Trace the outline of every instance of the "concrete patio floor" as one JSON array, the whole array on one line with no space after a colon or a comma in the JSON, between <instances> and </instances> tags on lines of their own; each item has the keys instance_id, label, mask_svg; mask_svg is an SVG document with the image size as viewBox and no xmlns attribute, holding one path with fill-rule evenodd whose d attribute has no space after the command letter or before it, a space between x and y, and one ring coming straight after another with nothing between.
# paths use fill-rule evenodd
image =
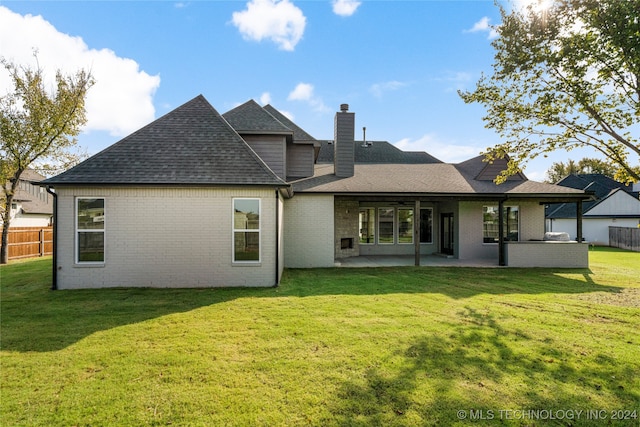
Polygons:
<instances>
[{"instance_id":1,"label":"concrete patio floor","mask_svg":"<svg viewBox=\"0 0 640 427\"><path fill-rule=\"evenodd\" d=\"M367 267L415 266L415 257L412 255L387 255L383 256L360 256L347 258L335 259L335 267L350 267L354 268ZM466 260L462 260L436 255L422 255L420 259L420 266L431 267L471 267L494 268L499 267L497 260L486 259Z\"/></svg>"}]
</instances>

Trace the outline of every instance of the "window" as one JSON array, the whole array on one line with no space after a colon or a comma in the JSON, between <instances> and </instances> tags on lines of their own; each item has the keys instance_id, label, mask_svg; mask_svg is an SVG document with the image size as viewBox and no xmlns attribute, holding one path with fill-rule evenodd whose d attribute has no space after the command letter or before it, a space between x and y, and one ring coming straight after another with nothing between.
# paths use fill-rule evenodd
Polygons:
<instances>
[{"instance_id":1,"label":"window","mask_svg":"<svg viewBox=\"0 0 640 427\"><path fill-rule=\"evenodd\" d=\"M394 208L378 208L378 244L394 244Z\"/></svg>"},{"instance_id":2,"label":"window","mask_svg":"<svg viewBox=\"0 0 640 427\"><path fill-rule=\"evenodd\" d=\"M233 246L234 250L233 259L234 262L260 262L260 199L233 199Z\"/></svg>"},{"instance_id":3,"label":"window","mask_svg":"<svg viewBox=\"0 0 640 427\"><path fill-rule=\"evenodd\" d=\"M499 225L498 206L483 206L483 243L498 243L499 239ZM516 206L505 206L503 212L505 224L504 225L504 237L505 241L519 241L519 208Z\"/></svg>"},{"instance_id":4,"label":"window","mask_svg":"<svg viewBox=\"0 0 640 427\"><path fill-rule=\"evenodd\" d=\"M409 208L398 208L398 244L408 244L413 243L413 209Z\"/></svg>"},{"instance_id":5,"label":"window","mask_svg":"<svg viewBox=\"0 0 640 427\"><path fill-rule=\"evenodd\" d=\"M433 243L433 208L420 208L420 243Z\"/></svg>"},{"instance_id":6,"label":"window","mask_svg":"<svg viewBox=\"0 0 640 427\"><path fill-rule=\"evenodd\" d=\"M359 242L362 244L375 244L375 208L361 208L359 212Z\"/></svg>"},{"instance_id":7,"label":"window","mask_svg":"<svg viewBox=\"0 0 640 427\"><path fill-rule=\"evenodd\" d=\"M104 198L76 198L76 263L104 263L105 259L105 202Z\"/></svg>"}]
</instances>

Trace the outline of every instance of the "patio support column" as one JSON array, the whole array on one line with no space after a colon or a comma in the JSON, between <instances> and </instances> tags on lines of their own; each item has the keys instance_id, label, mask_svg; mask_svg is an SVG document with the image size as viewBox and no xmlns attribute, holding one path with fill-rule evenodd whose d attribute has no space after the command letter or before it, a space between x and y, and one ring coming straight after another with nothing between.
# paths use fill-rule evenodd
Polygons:
<instances>
[{"instance_id":1,"label":"patio support column","mask_svg":"<svg viewBox=\"0 0 640 427\"><path fill-rule=\"evenodd\" d=\"M500 199L498 206L498 221L499 225L498 234L498 248L499 266L506 266L505 257L504 229L504 212L503 214L504 206L504 200Z\"/></svg>"},{"instance_id":2,"label":"patio support column","mask_svg":"<svg viewBox=\"0 0 640 427\"><path fill-rule=\"evenodd\" d=\"M582 242L583 238L583 218L582 214L583 210L583 202L584 201L580 200L576 203L576 224L577 236L577 240L579 243Z\"/></svg>"},{"instance_id":3,"label":"patio support column","mask_svg":"<svg viewBox=\"0 0 640 427\"><path fill-rule=\"evenodd\" d=\"M414 221L414 238L415 260L415 266L420 266L420 200L416 199L415 203L414 214L413 223Z\"/></svg>"}]
</instances>

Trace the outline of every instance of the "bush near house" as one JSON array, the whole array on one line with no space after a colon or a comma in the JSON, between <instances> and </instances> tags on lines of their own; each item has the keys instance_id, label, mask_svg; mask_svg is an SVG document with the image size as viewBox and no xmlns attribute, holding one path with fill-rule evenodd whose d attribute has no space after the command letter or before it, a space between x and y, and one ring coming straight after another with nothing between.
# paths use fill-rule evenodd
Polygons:
<instances>
[{"instance_id":1,"label":"bush near house","mask_svg":"<svg viewBox=\"0 0 640 427\"><path fill-rule=\"evenodd\" d=\"M327 269L287 270L280 288L263 289L117 289L50 291L51 258L13 262L0 268L2 331L1 419L3 425L417 425L499 425L580 425L638 426L640 400L640 282L640 253L596 247L591 253L590 270L435 268Z\"/></svg>"}]
</instances>

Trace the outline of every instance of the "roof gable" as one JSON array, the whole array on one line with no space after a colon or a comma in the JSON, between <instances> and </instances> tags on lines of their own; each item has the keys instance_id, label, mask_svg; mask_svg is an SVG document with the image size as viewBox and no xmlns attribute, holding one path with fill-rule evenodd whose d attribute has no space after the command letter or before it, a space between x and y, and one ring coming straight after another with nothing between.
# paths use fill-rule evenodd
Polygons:
<instances>
[{"instance_id":1,"label":"roof gable","mask_svg":"<svg viewBox=\"0 0 640 427\"><path fill-rule=\"evenodd\" d=\"M585 216L611 216L630 215L640 217L640 200L633 197L622 189L618 187L618 189L613 190L604 198L600 200L588 209L585 212Z\"/></svg>"},{"instance_id":2,"label":"roof gable","mask_svg":"<svg viewBox=\"0 0 640 427\"><path fill-rule=\"evenodd\" d=\"M278 134L293 135L293 131L282 123L253 100L250 100L245 103L227 112L222 115L239 134L247 133L256 134Z\"/></svg>"},{"instance_id":3,"label":"roof gable","mask_svg":"<svg viewBox=\"0 0 640 427\"><path fill-rule=\"evenodd\" d=\"M622 189L630 194L632 191L631 187L616 181L611 178L601 174L571 174L558 182L557 185L590 191L594 192L596 198L599 199L606 197L613 189Z\"/></svg>"},{"instance_id":4,"label":"roof gable","mask_svg":"<svg viewBox=\"0 0 640 427\"><path fill-rule=\"evenodd\" d=\"M262 108L269 113L284 125L293 131L293 143L309 143L316 142L316 139L304 130L297 125L283 114L275 108L269 104Z\"/></svg>"},{"instance_id":5,"label":"roof gable","mask_svg":"<svg viewBox=\"0 0 640 427\"><path fill-rule=\"evenodd\" d=\"M167 184L267 185L286 186L284 182L274 174L237 133L208 102L200 95L67 171L43 182L46 184L60 185L69 184Z\"/></svg>"},{"instance_id":6,"label":"roof gable","mask_svg":"<svg viewBox=\"0 0 640 427\"><path fill-rule=\"evenodd\" d=\"M457 164L457 168L466 174L471 176L478 181L494 181L497 176L504 170L508 168L509 157L499 158L487 162L485 155L481 155ZM526 181L527 179L525 175L521 172L508 177L506 181Z\"/></svg>"}]
</instances>

